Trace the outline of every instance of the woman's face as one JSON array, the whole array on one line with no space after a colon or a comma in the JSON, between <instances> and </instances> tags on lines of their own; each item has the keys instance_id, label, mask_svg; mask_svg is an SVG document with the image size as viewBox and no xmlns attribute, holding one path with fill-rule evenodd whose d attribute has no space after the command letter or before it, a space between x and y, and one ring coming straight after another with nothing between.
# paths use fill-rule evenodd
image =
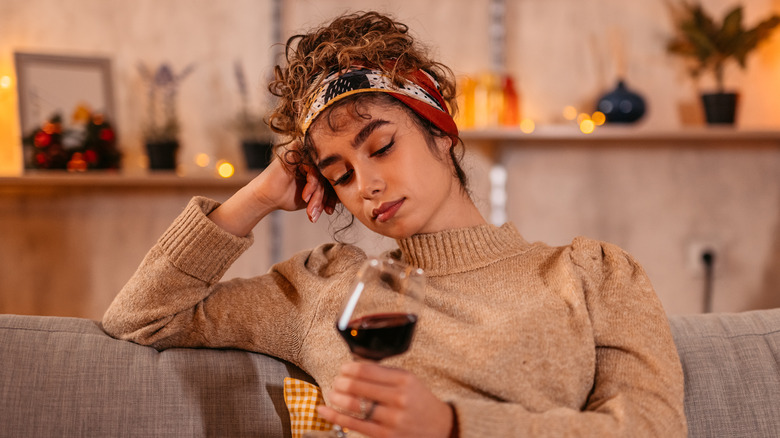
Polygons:
<instances>
[{"instance_id":1,"label":"woman's face","mask_svg":"<svg viewBox=\"0 0 780 438\"><path fill-rule=\"evenodd\" d=\"M435 147L443 159L434 155L421 129L403 108L393 105L382 105L368 103L360 107L360 116L356 115L352 105L340 106L319 118L311 127L308 134L316 150L315 161L321 173L332 185L340 201L360 222L373 231L392 238L403 238L414 234L429 233L463 226L458 214L470 201L460 188L447 155L450 142L448 138L436 139Z\"/></svg>"}]
</instances>

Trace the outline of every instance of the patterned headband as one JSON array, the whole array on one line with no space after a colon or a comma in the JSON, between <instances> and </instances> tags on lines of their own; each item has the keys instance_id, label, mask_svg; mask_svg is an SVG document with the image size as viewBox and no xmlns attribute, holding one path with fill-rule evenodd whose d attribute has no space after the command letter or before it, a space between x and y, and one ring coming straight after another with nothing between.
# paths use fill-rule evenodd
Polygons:
<instances>
[{"instance_id":1,"label":"patterned headband","mask_svg":"<svg viewBox=\"0 0 780 438\"><path fill-rule=\"evenodd\" d=\"M439 85L431 75L421 70L417 70L409 79L405 79L400 87L394 84L388 75L380 70L376 70L361 66L354 66L345 71L337 70L330 72L311 93L309 98L306 102L306 112L301 124L304 136L318 115L329 106L341 99L358 93L369 92L384 92L389 94L405 104L420 116L429 121L449 136L455 144L458 140L458 128L447 110L446 104L439 90Z\"/></svg>"}]
</instances>

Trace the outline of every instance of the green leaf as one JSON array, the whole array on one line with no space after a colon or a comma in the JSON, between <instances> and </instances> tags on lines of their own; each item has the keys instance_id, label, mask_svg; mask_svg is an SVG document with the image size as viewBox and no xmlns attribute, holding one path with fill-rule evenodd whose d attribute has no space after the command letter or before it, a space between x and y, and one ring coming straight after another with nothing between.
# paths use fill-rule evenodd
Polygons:
<instances>
[{"instance_id":1,"label":"green leaf","mask_svg":"<svg viewBox=\"0 0 780 438\"><path fill-rule=\"evenodd\" d=\"M716 42L722 53L727 54L733 53L737 49L740 35L743 33L742 26L742 6L738 6L728 13L724 19L723 24L716 38Z\"/></svg>"}]
</instances>

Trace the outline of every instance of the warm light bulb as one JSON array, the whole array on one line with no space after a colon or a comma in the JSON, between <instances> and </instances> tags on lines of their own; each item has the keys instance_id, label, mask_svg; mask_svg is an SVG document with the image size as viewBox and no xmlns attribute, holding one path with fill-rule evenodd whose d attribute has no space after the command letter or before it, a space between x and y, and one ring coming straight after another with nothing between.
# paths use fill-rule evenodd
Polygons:
<instances>
[{"instance_id":1,"label":"warm light bulb","mask_svg":"<svg viewBox=\"0 0 780 438\"><path fill-rule=\"evenodd\" d=\"M591 120L590 117L590 115L586 113L580 113L577 117L577 123L581 125L585 120Z\"/></svg>"},{"instance_id":2,"label":"warm light bulb","mask_svg":"<svg viewBox=\"0 0 780 438\"><path fill-rule=\"evenodd\" d=\"M199 167L204 168L208 166L210 162L210 158L208 154L204 153L199 153L195 158L195 162Z\"/></svg>"},{"instance_id":3,"label":"warm light bulb","mask_svg":"<svg viewBox=\"0 0 780 438\"><path fill-rule=\"evenodd\" d=\"M566 106L563 111L563 115L566 120L574 120L577 116L578 113L576 108L572 106Z\"/></svg>"},{"instance_id":4,"label":"warm light bulb","mask_svg":"<svg viewBox=\"0 0 780 438\"><path fill-rule=\"evenodd\" d=\"M217 171L220 176L224 178L229 178L233 176L235 172L235 168L232 164L228 162L223 160L218 163L217 167Z\"/></svg>"},{"instance_id":5,"label":"warm light bulb","mask_svg":"<svg viewBox=\"0 0 780 438\"><path fill-rule=\"evenodd\" d=\"M535 131L535 123L533 120L529 119L523 119L520 124L520 130L524 133L529 134Z\"/></svg>"},{"instance_id":6,"label":"warm light bulb","mask_svg":"<svg viewBox=\"0 0 780 438\"><path fill-rule=\"evenodd\" d=\"M579 125L581 131L585 134L589 134L593 132L595 128L595 124L592 120L588 119L581 121Z\"/></svg>"},{"instance_id":7,"label":"warm light bulb","mask_svg":"<svg viewBox=\"0 0 780 438\"><path fill-rule=\"evenodd\" d=\"M11 87L11 77L6 75L0 77L0 88L5 89L7 89Z\"/></svg>"},{"instance_id":8,"label":"warm light bulb","mask_svg":"<svg viewBox=\"0 0 780 438\"><path fill-rule=\"evenodd\" d=\"M596 111L592 114L591 119L594 123L596 126L600 126L604 124L606 121L606 117L604 113L599 111Z\"/></svg>"}]
</instances>

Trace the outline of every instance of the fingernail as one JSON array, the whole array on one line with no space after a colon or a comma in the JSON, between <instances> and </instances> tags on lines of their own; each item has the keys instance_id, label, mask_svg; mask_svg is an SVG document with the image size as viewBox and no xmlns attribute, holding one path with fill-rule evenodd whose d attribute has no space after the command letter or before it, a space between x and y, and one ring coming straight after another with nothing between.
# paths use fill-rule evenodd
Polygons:
<instances>
[{"instance_id":1,"label":"fingernail","mask_svg":"<svg viewBox=\"0 0 780 438\"><path fill-rule=\"evenodd\" d=\"M315 208L315 209L312 214L312 218L311 219L313 223L316 223L319 218L321 214L321 210L319 208Z\"/></svg>"},{"instance_id":2,"label":"fingernail","mask_svg":"<svg viewBox=\"0 0 780 438\"><path fill-rule=\"evenodd\" d=\"M303 198L306 203L308 203L312 197L313 195L313 193L309 193L311 194L305 195L305 197Z\"/></svg>"}]
</instances>

